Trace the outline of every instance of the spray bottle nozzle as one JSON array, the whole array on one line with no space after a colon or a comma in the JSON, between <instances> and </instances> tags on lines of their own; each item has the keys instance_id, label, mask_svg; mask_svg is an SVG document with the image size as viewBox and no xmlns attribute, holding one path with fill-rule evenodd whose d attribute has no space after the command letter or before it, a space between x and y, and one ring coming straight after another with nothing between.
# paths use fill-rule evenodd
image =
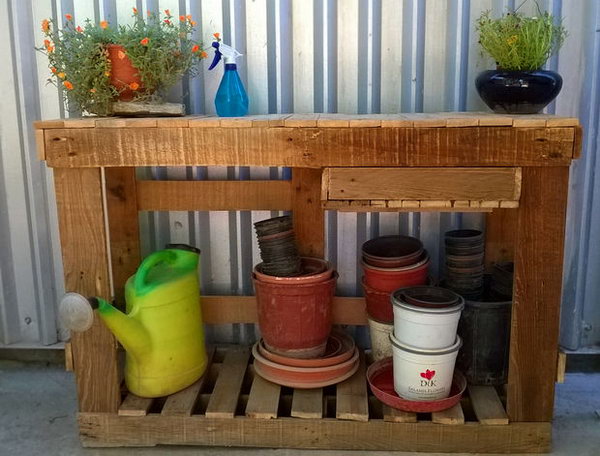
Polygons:
<instances>
[{"instance_id":1,"label":"spray bottle nozzle","mask_svg":"<svg viewBox=\"0 0 600 456\"><path fill-rule=\"evenodd\" d=\"M212 46L215 50L215 55L213 60L209 68L210 71L219 63L223 56L225 60L225 64L232 63L236 63L236 59L242 54L233 48L227 45L223 44L218 41L213 41Z\"/></svg>"}]
</instances>

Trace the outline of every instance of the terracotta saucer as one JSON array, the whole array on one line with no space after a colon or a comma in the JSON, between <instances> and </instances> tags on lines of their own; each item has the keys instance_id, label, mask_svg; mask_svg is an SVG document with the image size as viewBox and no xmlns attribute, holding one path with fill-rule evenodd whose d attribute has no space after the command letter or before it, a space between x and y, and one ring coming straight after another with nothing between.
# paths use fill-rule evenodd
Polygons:
<instances>
[{"instance_id":1,"label":"terracotta saucer","mask_svg":"<svg viewBox=\"0 0 600 456\"><path fill-rule=\"evenodd\" d=\"M355 344L353 339L345 333L339 332L333 332L329 337L325 353L322 357L305 359L294 358L281 355L268 350L264 344L262 338L258 343L258 349L260 354L267 359L275 363L293 367L325 367L335 365L343 362L347 360L354 354Z\"/></svg>"},{"instance_id":2,"label":"terracotta saucer","mask_svg":"<svg viewBox=\"0 0 600 456\"><path fill-rule=\"evenodd\" d=\"M452 407L459 402L467 386L467 382L464 376L457 370L455 370L449 397L437 400L429 401L418 401L405 399L399 396L394 390L393 373L393 364L392 357L388 357L374 363L367 369L367 380L374 395L383 403L391 407L405 412L424 413L436 412L448 409Z\"/></svg>"},{"instance_id":3,"label":"terracotta saucer","mask_svg":"<svg viewBox=\"0 0 600 456\"><path fill-rule=\"evenodd\" d=\"M338 383L348 378L355 373L358 368L359 362L359 351L355 348L353 357L343 362L332 366L319 367L311 368L287 366L273 362L263 357L259 352L258 343L253 346L252 352L254 359L254 369L256 373L267 380L280 385L289 387L306 389L323 387Z\"/></svg>"}]
</instances>

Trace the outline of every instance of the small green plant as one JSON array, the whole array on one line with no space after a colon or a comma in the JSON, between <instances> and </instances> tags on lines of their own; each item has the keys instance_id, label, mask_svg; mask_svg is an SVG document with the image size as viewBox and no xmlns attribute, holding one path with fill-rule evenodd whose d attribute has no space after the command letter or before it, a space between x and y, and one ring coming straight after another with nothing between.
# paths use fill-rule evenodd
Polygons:
<instances>
[{"instance_id":1,"label":"small green plant","mask_svg":"<svg viewBox=\"0 0 600 456\"><path fill-rule=\"evenodd\" d=\"M163 18L154 13L148 13L146 20L133 8L134 24L113 29L106 20L94 25L88 18L84 27L74 25L71 14L65 14L65 26L60 30L54 21L48 19L42 20L42 30L45 37L43 47L36 48L47 55L52 76L48 81L61 88L69 111L79 111L103 115L111 114L113 101L118 97L119 91L111 82L111 61L106 47L111 44L123 45L124 53L138 72L142 84L132 83L128 88L133 91L135 101L153 100L158 102L166 90L173 85L187 72L193 77L197 72L196 64L207 55L199 43L190 38L196 24L190 15L174 19L169 10L165 10Z\"/></svg>"},{"instance_id":2,"label":"small green plant","mask_svg":"<svg viewBox=\"0 0 600 456\"><path fill-rule=\"evenodd\" d=\"M539 69L543 66L550 56L559 50L567 35L567 31L560 22L555 23L555 18L547 12L541 12L538 7L538 17L527 17L517 11L507 13L498 19L491 18L489 11L483 12L476 24L479 35L479 41L484 51L490 55L496 62L499 69L510 71L531 71Z\"/></svg>"}]
</instances>

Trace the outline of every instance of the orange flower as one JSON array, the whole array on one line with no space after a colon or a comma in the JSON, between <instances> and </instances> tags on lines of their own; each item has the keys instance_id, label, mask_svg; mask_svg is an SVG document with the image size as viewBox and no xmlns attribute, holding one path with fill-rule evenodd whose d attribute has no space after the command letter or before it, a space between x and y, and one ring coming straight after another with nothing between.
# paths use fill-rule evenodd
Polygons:
<instances>
[{"instance_id":1,"label":"orange flower","mask_svg":"<svg viewBox=\"0 0 600 456\"><path fill-rule=\"evenodd\" d=\"M48 33L50 29L50 22L48 19L44 19L41 23L41 28L43 32Z\"/></svg>"},{"instance_id":2,"label":"orange flower","mask_svg":"<svg viewBox=\"0 0 600 456\"><path fill-rule=\"evenodd\" d=\"M47 49L47 51L48 53L52 53L54 50L54 46L49 46Z\"/></svg>"},{"instance_id":3,"label":"orange flower","mask_svg":"<svg viewBox=\"0 0 600 456\"><path fill-rule=\"evenodd\" d=\"M73 89L73 87L72 83L68 81L64 81L63 84L66 89L71 90Z\"/></svg>"},{"instance_id":4,"label":"orange flower","mask_svg":"<svg viewBox=\"0 0 600 456\"><path fill-rule=\"evenodd\" d=\"M169 25L171 24L171 23L169 19L165 19L164 22L165 23Z\"/></svg>"},{"instance_id":5,"label":"orange flower","mask_svg":"<svg viewBox=\"0 0 600 456\"><path fill-rule=\"evenodd\" d=\"M67 21L71 21L73 17L72 16L71 14L65 14L65 17Z\"/></svg>"},{"instance_id":6,"label":"orange flower","mask_svg":"<svg viewBox=\"0 0 600 456\"><path fill-rule=\"evenodd\" d=\"M52 67L51 70L52 73L55 74L57 73L57 69L54 67Z\"/></svg>"},{"instance_id":7,"label":"orange flower","mask_svg":"<svg viewBox=\"0 0 600 456\"><path fill-rule=\"evenodd\" d=\"M200 55L201 58L207 58L208 56L208 54L204 51L202 51Z\"/></svg>"},{"instance_id":8,"label":"orange flower","mask_svg":"<svg viewBox=\"0 0 600 456\"><path fill-rule=\"evenodd\" d=\"M95 88L91 88L93 89L90 89L90 93L96 93L96 89Z\"/></svg>"},{"instance_id":9,"label":"orange flower","mask_svg":"<svg viewBox=\"0 0 600 456\"><path fill-rule=\"evenodd\" d=\"M218 40L220 39L220 33L217 32L213 34L214 38Z\"/></svg>"},{"instance_id":10,"label":"orange flower","mask_svg":"<svg viewBox=\"0 0 600 456\"><path fill-rule=\"evenodd\" d=\"M192 20L192 16L190 15L185 16L187 17L187 19L191 21Z\"/></svg>"},{"instance_id":11,"label":"orange flower","mask_svg":"<svg viewBox=\"0 0 600 456\"><path fill-rule=\"evenodd\" d=\"M76 31L80 33L83 32L83 28L82 30L81 26L77 26Z\"/></svg>"},{"instance_id":12,"label":"orange flower","mask_svg":"<svg viewBox=\"0 0 600 456\"><path fill-rule=\"evenodd\" d=\"M196 21L192 20L190 20L190 24L193 26L197 25L196 24Z\"/></svg>"},{"instance_id":13,"label":"orange flower","mask_svg":"<svg viewBox=\"0 0 600 456\"><path fill-rule=\"evenodd\" d=\"M191 50L192 53L194 53L198 52L200 48L199 45L194 45Z\"/></svg>"},{"instance_id":14,"label":"orange flower","mask_svg":"<svg viewBox=\"0 0 600 456\"><path fill-rule=\"evenodd\" d=\"M133 82L129 84L129 87L133 90L135 91L139 88L139 84L135 82Z\"/></svg>"},{"instance_id":15,"label":"orange flower","mask_svg":"<svg viewBox=\"0 0 600 456\"><path fill-rule=\"evenodd\" d=\"M179 18L181 22L185 22L186 20L186 19L184 15L180 15L180 16Z\"/></svg>"},{"instance_id":16,"label":"orange flower","mask_svg":"<svg viewBox=\"0 0 600 456\"><path fill-rule=\"evenodd\" d=\"M147 37L146 37L141 40L140 39L140 44L145 45L143 46L147 46L149 42L149 38Z\"/></svg>"},{"instance_id":17,"label":"orange flower","mask_svg":"<svg viewBox=\"0 0 600 456\"><path fill-rule=\"evenodd\" d=\"M101 21L99 24L102 29L106 29L108 27L109 23L106 21Z\"/></svg>"},{"instance_id":18,"label":"orange flower","mask_svg":"<svg viewBox=\"0 0 600 456\"><path fill-rule=\"evenodd\" d=\"M164 11L165 15L170 17L171 15L170 11L171 10L167 9L165 10Z\"/></svg>"},{"instance_id":19,"label":"orange flower","mask_svg":"<svg viewBox=\"0 0 600 456\"><path fill-rule=\"evenodd\" d=\"M46 39L44 41L44 47L47 48L51 45L51 44L50 40Z\"/></svg>"},{"instance_id":20,"label":"orange flower","mask_svg":"<svg viewBox=\"0 0 600 456\"><path fill-rule=\"evenodd\" d=\"M60 72L56 75L61 79L65 79L66 77L65 73L64 72Z\"/></svg>"},{"instance_id":21,"label":"orange flower","mask_svg":"<svg viewBox=\"0 0 600 456\"><path fill-rule=\"evenodd\" d=\"M132 10L133 10L133 14L136 15L138 14L138 12L137 8L133 7Z\"/></svg>"},{"instance_id":22,"label":"orange flower","mask_svg":"<svg viewBox=\"0 0 600 456\"><path fill-rule=\"evenodd\" d=\"M149 18L152 14L150 10L147 10L147 15Z\"/></svg>"}]
</instances>

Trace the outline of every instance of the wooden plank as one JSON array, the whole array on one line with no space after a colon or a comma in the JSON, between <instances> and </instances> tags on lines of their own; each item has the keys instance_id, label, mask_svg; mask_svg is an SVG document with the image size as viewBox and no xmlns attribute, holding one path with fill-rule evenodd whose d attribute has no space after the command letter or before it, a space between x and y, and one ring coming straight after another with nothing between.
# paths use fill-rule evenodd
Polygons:
<instances>
[{"instance_id":1,"label":"wooden plank","mask_svg":"<svg viewBox=\"0 0 600 456\"><path fill-rule=\"evenodd\" d=\"M457 425L464 424L465 418L460 402L455 405L449 409L438 412L434 412L431 414L433 423L451 425Z\"/></svg>"},{"instance_id":2,"label":"wooden plank","mask_svg":"<svg viewBox=\"0 0 600 456\"><path fill-rule=\"evenodd\" d=\"M253 381L248 400L245 413L247 417L259 419L272 419L277 418L281 387L278 385L264 379L259 375L255 375Z\"/></svg>"},{"instance_id":3,"label":"wooden plank","mask_svg":"<svg viewBox=\"0 0 600 456\"><path fill-rule=\"evenodd\" d=\"M569 172L568 168L532 168L523 168L523 190L518 215L515 249L514 295L513 300L507 400L507 412L512 421L548 421L552 419L554 400L554 384L556 377L556 349L558 342L563 262L564 236Z\"/></svg>"},{"instance_id":4,"label":"wooden plank","mask_svg":"<svg viewBox=\"0 0 600 456\"><path fill-rule=\"evenodd\" d=\"M486 215L486 228L485 259L487 267L499 262L514 261L514 255L515 237L517 232L518 212L512 209L497 209Z\"/></svg>"},{"instance_id":5,"label":"wooden plank","mask_svg":"<svg viewBox=\"0 0 600 456\"><path fill-rule=\"evenodd\" d=\"M126 128L157 128L157 118L130 118L126 119Z\"/></svg>"},{"instance_id":6,"label":"wooden plank","mask_svg":"<svg viewBox=\"0 0 600 456\"><path fill-rule=\"evenodd\" d=\"M284 120L284 126L287 127L305 128L310 127L317 127L317 121L319 117L319 114L292 114Z\"/></svg>"},{"instance_id":7,"label":"wooden plank","mask_svg":"<svg viewBox=\"0 0 600 456\"><path fill-rule=\"evenodd\" d=\"M323 416L323 388L317 388L315 389L294 389L291 410L291 416L296 418L313 419L321 419Z\"/></svg>"},{"instance_id":8,"label":"wooden plank","mask_svg":"<svg viewBox=\"0 0 600 456\"><path fill-rule=\"evenodd\" d=\"M408 423L393 423L376 420L361 422L328 419L318 420L301 420L294 418L280 418L276 420L259 420L243 417L231 419L213 419L198 415L187 417L167 417L151 414L145 417L120 417L116 414L95 414L87 413L78 415L82 444L88 447L115 446L192 445L211 446L279 448L299 448L329 450L366 450L440 452L495 453L517 454L550 451L551 423L512 423L506 426L485 426L474 423L452 426L442 426L430 422Z\"/></svg>"},{"instance_id":9,"label":"wooden plank","mask_svg":"<svg viewBox=\"0 0 600 456\"><path fill-rule=\"evenodd\" d=\"M566 367L567 359L567 354L563 351L559 349L557 356L557 373L556 382L561 384L565 382Z\"/></svg>"},{"instance_id":10,"label":"wooden plank","mask_svg":"<svg viewBox=\"0 0 600 456\"><path fill-rule=\"evenodd\" d=\"M468 388L473 410L480 424L485 425L507 425L509 422L508 417L494 387L490 386L481 386L469 385Z\"/></svg>"},{"instance_id":11,"label":"wooden plank","mask_svg":"<svg viewBox=\"0 0 600 456\"><path fill-rule=\"evenodd\" d=\"M369 421L367 387L365 371L365 356L361 349L360 354L360 360L358 369L354 375L348 379L337 385L336 394L336 418L340 420L365 421Z\"/></svg>"},{"instance_id":12,"label":"wooden plank","mask_svg":"<svg viewBox=\"0 0 600 456\"><path fill-rule=\"evenodd\" d=\"M166 416L190 416L192 413L202 389L207 380L210 369L216 348L212 347L207 350L207 367L203 376L193 384L186 388L168 397L167 398L161 412L161 415Z\"/></svg>"},{"instance_id":13,"label":"wooden plank","mask_svg":"<svg viewBox=\"0 0 600 456\"><path fill-rule=\"evenodd\" d=\"M582 127L576 127L575 129L575 133L573 147L573 153L572 155L574 159L580 158L583 146L583 131Z\"/></svg>"},{"instance_id":14,"label":"wooden plank","mask_svg":"<svg viewBox=\"0 0 600 456\"><path fill-rule=\"evenodd\" d=\"M320 115L317 121L317 126L321 128L348 128L350 125L350 120L352 116L344 114L336 114L326 113Z\"/></svg>"},{"instance_id":15,"label":"wooden plank","mask_svg":"<svg viewBox=\"0 0 600 456\"><path fill-rule=\"evenodd\" d=\"M137 182L137 193L138 209L148 211L215 211L238 210L290 210L292 206L292 185L290 181L275 180L271 181L162 181L144 180Z\"/></svg>"},{"instance_id":16,"label":"wooden plank","mask_svg":"<svg viewBox=\"0 0 600 456\"><path fill-rule=\"evenodd\" d=\"M298 248L300 255L305 256L323 258L325 246L325 224L324 217L325 217L320 198L321 192L321 170L317 169L294 168L292 172L292 207L294 227Z\"/></svg>"},{"instance_id":17,"label":"wooden plank","mask_svg":"<svg viewBox=\"0 0 600 456\"><path fill-rule=\"evenodd\" d=\"M239 348L230 349L226 354L206 410L206 418L232 418L234 417L242 384L248 363L250 352L247 347L237 347Z\"/></svg>"},{"instance_id":18,"label":"wooden plank","mask_svg":"<svg viewBox=\"0 0 600 456\"><path fill-rule=\"evenodd\" d=\"M184 117L166 117L164 118L157 118L156 120L157 124L157 128L187 128L189 125L190 118Z\"/></svg>"},{"instance_id":19,"label":"wooden plank","mask_svg":"<svg viewBox=\"0 0 600 456\"><path fill-rule=\"evenodd\" d=\"M102 199L102 183L99 169L55 169L54 177L66 291L74 291L87 296L97 296L110 297L110 290L108 272L108 259ZM121 400L120 395L116 343L114 337L96 315L91 329L81 333L73 332L71 339L79 402L79 411L84 412L116 413Z\"/></svg>"},{"instance_id":20,"label":"wooden plank","mask_svg":"<svg viewBox=\"0 0 600 456\"><path fill-rule=\"evenodd\" d=\"M132 393L128 393L118 410L118 415L123 416L146 416L152 404L153 400L152 398L145 398L137 396Z\"/></svg>"},{"instance_id":21,"label":"wooden plank","mask_svg":"<svg viewBox=\"0 0 600 456\"><path fill-rule=\"evenodd\" d=\"M462 208L464 207L454 207L451 202L446 201L442 202L416 201L412 200L404 201L398 201L386 200L386 206L382 206L379 200L376 205L372 205L369 201L330 200L322 203L323 210L335 210L341 212L354 212L358 213L367 212L465 212L490 212L494 209L491 207L481 207L481 202L477 202L477 206ZM518 208L518 201L516 205Z\"/></svg>"},{"instance_id":22,"label":"wooden plank","mask_svg":"<svg viewBox=\"0 0 600 456\"><path fill-rule=\"evenodd\" d=\"M201 301L203 320L205 324L257 323L258 321L256 298L253 296L202 296ZM332 321L334 324L357 325L367 325L366 306L364 298L360 297L336 297L333 298L332 309Z\"/></svg>"},{"instance_id":23,"label":"wooden plank","mask_svg":"<svg viewBox=\"0 0 600 456\"><path fill-rule=\"evenodd\" d=\"M45 160L45 143L44 136L45 138L44 130L42 129L35 130L36 151L38 160L42 161Z\"/></svg>"},{"instance_id":24,"label":"wooden plank","mask_svg":"<svg viewBox=\"0 0 600 456\"><path fill-rule=\"evenodd\" d=\"M519 200L521 182L520 169L513 168L420 168L330 168L328 176L328 198L334 200L422 200L421 207L451 207L450 200L480 200L484 201Z\"/></svg>"},{"instance_id":25,"label":"wooden plank","mask_svg":"<svg viewBox=\"0 0 600 456\"><path fill-rule=\"evenodd\" d=\"M330 166L393 166L434 166L567 166L573 157L575 134L575 127L550 128L478 127L452 128L422 128L416 129L402 128L320 128L317 135L311 128L132 128L97 128L48 130L45 135L47 161L50 166L59 167L220 165L227 166L285 166L309 168L318 168Z\"/></svg>"},{"instance_id":26,"label":"wooden plank","mask_svg":"<svg viewBox=\"0 0 600 456\"><path fill-rule=\"evenodd\" d=\"M138 213L136 195L136 183L135 168L125 167L123 168L106 168L105 173L106 197L109 229L112 272L116 304L125 307L124 289L127 279L135 273L141 261Z\"/></svg>"},{"instance_id":27,"label":"wooden plank","mask_svg":"<svg viewBox=\"0 0 600 456\"><path fill-rule=\"evenodd\" d=\"M417 423L417 417L416 413L406 412L392 408L386 405L383 405L383 420L387 422L402 423Z\"/></svg>"},{"instance_id":28,"label":"wooden plank","mask_svg":"<svg viewBox=\"0 0 600 456\"><path fill-rule=\"evenodd\" d=\"M53 120L42 120L34 121L33 123L34 129L60 129L64 128L64 119L57 119Z\"/></svg>"},{"instance_id":29,"label":"wooden plank","mask_svg":"<svg viewBox=\"0 0 600 456\"><path fill-rule=\"evenodd\" d=\"M220 122L220 126L224 128L250 128L254 126L253 120L253 116L248 116L244 117L221 118Z\"/></svg>"},{"instance_id":30,"label":"wooden plank","mask_svg":"<svg viewBox=\"0 0 600 456\"><path fill-rule=\"evenodd\" d=\"M70 341L66 341L64 344L65 366L65 371L69 372L74 370L73 355L72 349L72 345Z\"/></svg>"}]
</instances>

